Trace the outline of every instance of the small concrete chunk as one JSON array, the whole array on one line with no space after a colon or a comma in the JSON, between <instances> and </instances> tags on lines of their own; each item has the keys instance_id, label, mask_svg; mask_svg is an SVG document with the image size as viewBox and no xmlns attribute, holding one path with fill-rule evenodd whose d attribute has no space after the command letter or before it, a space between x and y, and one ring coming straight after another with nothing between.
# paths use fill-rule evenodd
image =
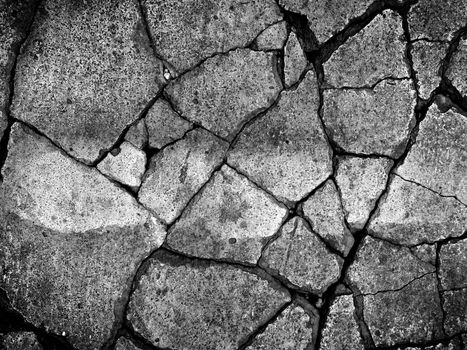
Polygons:
<instances>
[{"instance_id":1,"label":"small concrete chunk","mask_svg":"<svg viewBox=\"0 0 467 350\"><path fill-rule=\"evenodd\" d=\"M125 185L136 188L140 186L142 177L145 171L146 161L146 154L141 150L129 142L126 141L121 144L117 150L111 152L97 165L97 169L104 174ZM112 154L113 152L117 155Z\"/></svg>"},{"instance_id":2,"label":"small concrete chunk","mask_svg":"<svg viewBox=\"0 0 467 350\"><path fill-rule=\"evenodd\" d=\"M115 346L115 350L140 350L140 348L136 347L130 340L124 337L120 337L117 342Z\"/></svg>"},{"instance_id":3,"label":"small concrete chunk","mask_svg":"<svg viewBox=\"0 0 467 350\"><path fill-rule=\"evenodd\" d=\"M181 138L193 125L179 116L172 108L168 102L162 99L158 99L148 112L146 119L146 122L148 134L149 146L151 147L160 149L169 143Z\"/></svg>"},{"instance_id":4,"label":"small concrete chunk","mask_svg":"<svg viewBox=\"0 0 467 350\"><path fill-rule=\"evenodd\" d=\"M271 273L283 279L294 288L313 293L320 294L327 290L329 286L337 281L339 277L343 262L342 258L330 252L326 247L307 226L305 221L299 217L295 217L287 222L281 229L279 236L266 247L259 262L261 266Z\"/></svg>"},{"instance_id":5,"label":"small concrete chunk","mask_svg":"<svg viewBox=\"0 0 467 350\"><path fill-rule=\"evenodd\" d=\"M462 288L467 288L467 239L464 239L457 242L452 242L442 245L440 249L439 256L440 262L439 273L442 289L446 290Z\"/></svg>"},{"instance_id":6,"label":"small concrete chunk","mask_svg":"<svg viewBox=\"0 0 467 350\"><path fill-rule=\"evenodd\" d=\"M29 37L22 49L22 53L19 57L15 78L15 92L12 108L12 116L35 126L58 144L70 155L87 163L91 163L99 157L101 151L109 149L116 141L125 128L135 120L149 101L163 85L160 61L155 58L141 18L137 3L130 0L92 0L84 2L61 0L49 0L41 2Z\"/></svg>"},{"instance_id":7,"label":"small concrete chunk","mask_svg":"<svg viewBox=\"0 0 467 350\"><path fill-rule=\"evenodd\" d=\"M467 288L462 288L462 289L443 292L442 294L443 302L443 309L446 313L445 322L445 329L448 336L453 335L457 333L463 332L467 332Z\"/></svg>"},{"instance_id":8,"label":"small concrete chunk","mask_svg":"<svg viewBox=\"0 0 467 350\"><path fill-rule=\"evenodd\" d=\"M420 244L422 245L415 246L410 248L412 254L422 261L432 264L434 267L436 264L436 245L434 244Z\"/></svg>"},{"instance_id":9,"label":"small concrete chunk","mask_svg":"<svg viewBox=\"0 0 467 350\"><path fill-rule=\"evenodd\" d=\"M146 125L145 119L141 119L135 124L131 126L125 136L125 140L129 142L139 149L142 149L147 145L148 141L148 133Z\"/></svg>"},{"instance_id":10,"label":"small concrete chunk","mask_svg":"<svg viewBox=\"0 0 467 350\"><path fill-rule=\"evenodd\" d=\"M314 71L309 71L296 90L283 92L277 105L245 128L240 135L228 157L228 163L248 176L253 181L269 191L281 200L291 202L300 200L328 177L332 171L332 151L328 144L318 116L319 100L317 83Z\"/></svg>"},{"instance_id":11,"label":"small concrete chunk","mask_svg":"<svg viewBox=\"0 0 467 350\"><path fill-rule=\"evenodd\" d=\"M356 315L352 295L344 295L336 298L332 303L323 329L320 348L323 350L349 349L356 350L363 350L364 348L356 320Z\"/></svg>"},{"instance_id":12,"label":"small concrete chunk","mask_svg":"<svg viewBox=\"0 0 467 350\"><path fill-rule=\"evenodd\" d=\"M138 196L141 203L152 210L163 220L168 223L172 223L196 192L205 184L216 167L220 165L227 149L228 144L203 129L197 129L189 132L183 139L157 153L151 160L150 168L141 186Z\"/></svg>"},{"instance_id":13,"label":"small concrete chunk","mask_svg":"<svg viewBox=\"0 0 467 350\"><path fill-rule=\"evenodd\" d=\"M332 140L345 151L360 154L378 154L397 158L403 153L408 141L409 135L415 124L414 110L416 103L416 91L412 88L412 80L385 80L376 85L373 89L336 89L324 90L323 120Z\"/></svg>"},{"instance_id":14,"label":"small concrete chunk","mask_svg":"<svg viewBox=\"0 0 467 350\"><path fill-rule=\"evenodd\" d=\"M394 12L390 10L386 10L381 14L377 15L369 25L364 28L354 36L349 38L345 43L336 50L328 61L324 63L325 81L333 87L353 87L372 86L380 80L388 77L397 78L402 78L410 76L408 68L405 62L405 49L404 36L401 18Z\"/></svg>"},{"instance_id":15,"label":"small concrete chunk","mask_svg":"<svg viewBox=\"0 0 467 350\"><path fill-rule=\"evenodd\" d=\"M0 334L0 348L4 350L43 350L43 348L39 342L36 336L33 332L11 332L4 335Z\"/></svg>"},{"instance_id":16,"label":"small concrete chunk","mask_svg":"<svg viewBox=\"0 0 467 350\"><path fill-rule=\"evenodd\" d=\"M284 60L284 65L285 85L289 87L294 84L298 81L303 71L306 69L308 62L300 43L295 33L291 32L288 39L287 43L285 47Z\"/></svg>"},{"instance_id":17,"label":"small concrete chunk","mask_svg":"<svg viewBox=\"0 0 467 350\"><path fill-rule=\"evenodd\" d=\"M456 196L462 203L467 204L467 159L467 117L450 110L442 114L436 107L432 106L429 110L426 117L421 123L416 142L412 147L403 164L397 169L397 173L407 180L421 184L443 195Z\"/></svg>"},{"instance_id":18,"label":"small concrete chunk","mask_svg":"<svg viewBox=\"0 0 467 350\"><path fill-rule=\"evenodd\" d=\"M344 219L344 214L339 194L333 180L327 180L325 184L314 193L303 205L303 213L310 223L313 230L325 240L334 248L346 256L354 243L354 238L346 226Z\"/></svg>"},{"instance_id":19,"label":"small concrete chunk","mask_svg":"<svg viewBox=\"0 0 467 350\"><path fill-rule=\"evenodd\" d=\"M177 72L182 72L194 66L204 59L216 53L222 53L238 47L247 47L261 31L282 19L279 9L274 0L255 0L246 2L241 0L209 0L200 2L196 0L178 0L174 1L156 0L143 0L142 4L147 16L149 28L158 55L168 62Z\"/></svg>"},{"instance_id":20,"label":"small concrete chunk","mask_svg":"<svg viewBox=\"0 0 467 350\"><path fill-rule=\"evenodd\" d=\"M446 73L446 77L451 81L454 86L464 97L467 96L467 81L466 83L467 75L467 39L460 41L459 45L449 63L448 69Z\"/></svg>"},{"instance_id":21,"label":"small concrete chunk","mask_svg":"<svg viewBox=\"0 0 467 350\"><path fill-rule=\"evenodd\" d=\"M256 39L254 44L255 49L260 50L281 50L284 46L288 36L287 22L281 21L272 25L264 30Z\"/></svg>"},{"instance_id":22,"label":"small concrete chunk","mask_svg":"<svg viewBox=\"0 0 467 350\"><path fill-rule=\"evenodd\" d=\"M382 193L386 186L389 171L394 162L385 158L361 158L345 156L343 157L338 157L336 181L342 196L342 202L346 216L347 221L352 230L362 230L369 217L370 213L373 209L377 200Z\"/></svg>"},{"instance_id":23,"label":"small concrete chunk","mask_svg":"<svg viewBox=\"0 0 467 350\"><path fill-rule=\"evenodd\" d=\"M160 348L204 350L204 349L223 350L237 349L259 327L265 323L285 304L291 300L288 291L271 279L224 264L202 262L195 260L181 259L163 251L158 251L151 259L147 270L139 282L129 304L128 319L137 332Z\"/></svg>"},{"instance_id":24,"label":"small concrete chunk","mask_svg":"<svg viewBox=\"0 0 467 350\"><path fill-rule=\"evenodd\" d=\"M209 130L226 139L232 140L243 124L261 111L269 107L276 99L282 87L279 76L276 72L275 54L269 52L255 51L247 49L237 49L226 54L218 55L207 60L200 65L169 84L166 90L177 111L184 117L193 122L199 123Z\"/></svg>"},{"instance_id":25,"label":"small concrete chunk","mask_svg":"<svg viewBox=\"0 0 467 350\"><path fill-rule=\"evenodd\" d=\"M414 245L422 243L432 243L450 237L456 237L463 234L467 224L467 207L453 198L443 197L432 191L414 183L406 181L396 175L390 183L388 192L382 200L377 211L368 226L368 230L372 235L398 244L409 245Z\"/></svg>"}]
</instances>

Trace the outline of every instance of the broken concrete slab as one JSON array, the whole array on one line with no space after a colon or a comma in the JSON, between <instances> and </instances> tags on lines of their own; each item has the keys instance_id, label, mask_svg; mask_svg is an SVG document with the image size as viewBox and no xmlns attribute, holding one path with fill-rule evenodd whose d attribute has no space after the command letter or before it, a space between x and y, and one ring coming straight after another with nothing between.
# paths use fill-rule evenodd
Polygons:
<instances>
[{"instance_id":1,"label":"broken concrete slab","mask_svg":"<svg viewBox=\"0 0 467 350\"><path fill-rule=\"evenodd\" d=\"M125 135L124 139L132 144L136 147L140 149L143 149L148 143L148 133L146 123L144 118L143 118L129 128L128 132Z\"/></svg>"},{"instance_id":2,"label":"broken concrete slab","mask_svg":"<svg viewBox=\"0 0 467 350\"><path fill-rule=\"evenodd\" d=\"M171 248L184 254L197 257L230 261L255 265L260 257L262 248L279 229L288 214L287 208L279 203L271 196L258 188L247 179L225 164L188 205L180 218L170 229L166 244Z\"/></svg>"},{"instance_id":3,"label":"broken concrete slab","mask_svg":"<svg viewBox=\"0 0 467 350\"><path fill-rule=\"evenodd\" d=\"M443 309L446 314L444 324L446 332L448 336L463 332L467 332L467 288L461 288L461 289L449 291L442 292Z\"/></svg>"},{"instance_id":4,"label":"broken concrete slab","mask_svg":"<svg viewBox=\"0 0 467 350\"><path fill-rule=\"evenodd\" d=\"M446 72L446 77L451 81L455 88L459 91L461 95L466 96L467 94L467 85L466 81L467 75L467 70L466 66L467 62L467 39L460 41L456 51L454 53L449 63L448 68Z\"/></svg>"},{"instance_id":5,"label":"broken concrete slab","mask_svg":"<svg viewBox=\"0 0 467 350\"><path fill-rule=\"evenodd\" d=\"M285 84L287 88L298 82L301 75L305 70L308 64L308 62L300 43L297 36L293 31L289 35L287 42L284 49L284 70Z\"/></svg>"},{"instance_id":6,"label":"broken concrete slab","mask_svg":"<svg viewBox=\"0 0 467 350\"><path fill-rule=\"evenodd\" d=\"M153 250L161 245L165 237L165 229L153 215L136 202L133 197L111 182L95 169L83 165L65 155L45 138L17 123L13 125L9 141L8 156L2 172L4 179L0 192L0 259L2 263L0 271L0 286L6 293L13 308L22 314L28 322L49 332L66 336L75 347L81 349L99 349L113 333L117 315L123 311L125 293L129 291L132 279L140 262Z\"/></svg>"},{"instance_id":7,"label":"broken concrete slab","mask_svg":"<svg viewBox=\"0 0 467 350\"><path fill-rule=\"evenodd\" d=\"M255 40L253 44L254 49L259 50L265 51L270 50L282 50L286 42L288 37L288 33L287 22L281 21L272 25L261 32Z\"/></svg>"},{"instance_id":8,"label":"broken concrete slab","mask_svg":"<svg viewBox=\"0 0 467 350\"><path fill-rule=\"evenodd\" d=\"M439 275L442 289L446 290L462 288L467 288L467 239L462 239L464 240L449 242L442 245L439 251Z\"/></svg>"},{"instance_id":9,"label":"broken concrete slab","mask_svg":"<svg viewBox=\"0 0 467 350\"><path fill-rule=\"evenodd\" d=\"M161 64L154 56L140 16L137 3L131 0L119 1L115 0L78 2L60 1L44 1L40 6L29 37L25 44L19 57L15 78L15 93L12 106L12 116L34 126L49 137L69 154L90 165L100 156L101 152L111 148L125 128L134 121L162 86Z\"/></svg>"},{"instance_id":10,"label":"broken concrete slab","mask_svg":"<svg viewBox=\"0 0 467 350\"><path fill-rule=\"evenodd\" d=\"M283 92L277 104L265 114L252 122L241 133L228 156L228 163L246 175L253 181L269 191L282 201L291 202L298 201L324 181L332 173L332 151L328 144L318 115L319 101L317 81L313 71L309 71L296 90Z\"/></svg>"},{"instance_id":11,"label":"broken concrete slab","mask_svg":"<svg viewBox=\"0 0 467 350\"><path fill-rule=\"evenodd\" d=\"M347 227L344 220L344 214L338 191L333 180L330 179L303 203L303 212L305 217L309 222L313 231L320 235L325 241L344 256L346 256L354 243L354 239Z\"/></svg>"},{"instance_id":12,"label":"broken concrete slab","mask_svg":"<svg viewBox=\"0 0 467 350\"><path fill-rule=\"evenodd\" d=\"M140 350L140 348L135 346L135 344L131 341L128 339L124 337L120 337L115 345L115 350Z\"/></svg>"},{"instance_id":13,"label":"broken concrete slab","mask_svg":"<svg viewBox=\"0 0 467 350\"><path fill-rule=\"evenodd\" d=\"M184 138L165 148L151 159L149 169L146 174L137 197L141 203L153 211L163 220L168 223L174 222L188 202L208 180L214 170L222 163L228 144L210 133L202 129L197 129L187 133Z\"/></svg>"},{"instance_id":14,"label":"broken concrete slab","mask_svg":"<svg viewBox=\"0 0 467 350\"><path fill-rule=\"evenodd\" d=\"M340 273L343 263L343 259L337 255L329 251L316 235L315 233L311 231L304 220L299 217L294 217L283 225L277 238L267 245L258 264L270 273L277 276L282 279L293 288L317 294L321 294L327 290L329 286L336 282L340 278Z\"/></svg>"},{"instance_id":15,"label":"broken concrete slab","mask_svg":"<svg viewBox=\"0 0 467 350\"><path fill-rule=\"evenodd\" d=\"M248 270L239 269L227 264L209 263L205 261L182 259L164 251L159 251L151 257L147 269L138 283L130 301L128 319L137 332L160 348L181 349L236 349L254 332L274 316L291 299L287 290L271 279Z\"/></svg>"},{"instance_id":16,"label":"broken concrete slab","mask_svg":"<svg viewBox=\"0 0 467 350\"><path fill-rule=\"evenodd\" d=\"M337 158L336 182L341 194L343 207L345 212L347 221L351 229L356 231L363 229L376 203L386 186L389 171L393 164L392 160L384 158L362 158L347 156L342 156Z\"/></svg>"},{"instance_id":17,"label":"broken concrete slab","mask_svg":"<svg viewBox=\"0 0 467 350\"><path fill-rule=\"evenodd\" d=\"M380 82L372 89L325 89L323 95L323 121L330 137L337 145L346 151L359 154L378 154L396 158L403 153L408 141L410 133L415 125L415 108L417 95L412 85L412 80L385 80Z\"/></svg>"},{"instance_id":18,"label":"broken concrete slab","mask_svg":"<svg viewBox=\"0 0 467 350\"><path fill-rule=\"evenodd\" d=\"M218 1L210 0L201 3L195 0L168 2L163 0L143 0L142 5L146 15L150 33L154 43L155 49L160 57L168 62L179 73L187 70L198 64L204 59L212 56L217 53L224 53L236 48L248 46L263 30L280 21L282 17L279 9L274 0L257 0L246 2L239 0L222 0Z\"/></svg>"},{"instance_id":19,"label":"broken concrete slab","mask_svg":"<svg viewBox=\"0 0 467 350\"><path fill-rule=\"evenodd\" d=\"M0 334L0 348L4 350L44 350L44 349L33 332L17 331L19 332L12 332L5 334Z\"/></svg>"},{"instance_id":20,"label":"broken concrete slab","mask_svg":"<svg viewBox=\"0 0 467 350\"><path fill-rule=\"evenodd\" d=\"M395 172L407 180L413 181L429 188L445 196L456 196L462 203L467 204L467 164L467 124L467 117L450 110L442 114L436 106L431 106L420 126L416 141L403 163Z\"/></svg>"},{"instance_id":21,"label":"broken concrete slab","mask_svg":"<svg viewBox=\"0 0 467 350\"><path fill-rule=\"evenodd\" d=\"M391 180L388 191L382 199L378 209L368 226L368 232L374 236L400 244L411 246L422 243L432 243L450 237L456 237L463 234L467 223L467 207L453 198L443 197L432 191L414 183L407 181L396 175Z\"/></svg>"},{"instance_id":22,"label":"broken concrete slab","mask_svg":"<svg viewBox=\"0 0 467 350\"><path fill-rule=\"evenodd\" d=\"M404 34L402 24L402 19L394 12L390 10L386 10L374 18L371 23L364 28L354 36L349 38L346 42L335 51L328 61L324 63L325 81L333 87L355 87L372 86L379 81L385 78L407 78L410 76L407 64L405 62L405 49Z\"/></svg>"}]
</instances>

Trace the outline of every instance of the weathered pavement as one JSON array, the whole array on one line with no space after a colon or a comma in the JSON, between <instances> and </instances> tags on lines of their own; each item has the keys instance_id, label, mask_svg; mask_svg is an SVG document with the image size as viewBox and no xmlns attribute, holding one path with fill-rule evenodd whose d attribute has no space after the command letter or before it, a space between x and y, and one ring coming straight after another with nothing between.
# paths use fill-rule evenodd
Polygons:
<instances>
[{"instance_id":1,"label":"weathered pavement","mask_svg":"<svg viewBox=\"0 0 467 350\"><path fill-rule=\"evenodd\" d=\"M19 349L220 350L315 349L459 350L467 348L467 0L326 0L262 0L173 0L0 0L0 349Z\"/></svg>"}]
</instances>

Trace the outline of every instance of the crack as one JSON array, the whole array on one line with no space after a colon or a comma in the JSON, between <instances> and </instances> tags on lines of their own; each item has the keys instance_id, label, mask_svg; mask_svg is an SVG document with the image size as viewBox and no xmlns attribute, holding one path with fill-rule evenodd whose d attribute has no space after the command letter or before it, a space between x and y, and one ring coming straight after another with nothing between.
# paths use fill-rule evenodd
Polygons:
<instances>
[{"instance_id":1,"label":"crack","mask_svg":"<svg viewBox=\"0 0 467 350\"><path fill-rule=\"evenodd\" d=\"M352 86L338 86L340 87L327 86L322 89L327 90L365 90L363 91L369 90L373 90L380 84L387 81L392 82L405 81L409 81L414 79L410 77L399 77L387 76L377 80L374 84L370 85Z\"/></svg>"},{"instance_id":2,"label":"crack","mask_svg":"<svg viewBox=\"0 0 467 350\"><path fill-rule=\"evenodd\" d=\"M363 295L358 295L352 294L355 311L355 317L360 335L365 349L375 349L375 344L371 333L369 327L364 318L364 302Z\"/></svg>"},{"instance_id":3,"label":"crack","mask_svg":"<svg viewBox=\"0 0 467 350\"><path fill-rule=\"evenodd\" d=\"M413 58L412 54L413 46L411 39L410 30L408 20L408 13L411 7L404 7L399 13L402 19L402 25L405 38L406 42L405 54L404 58L408 69L410 73L410 77L412 81L412 84L417 96L417 101L420 97L419 88L419 83L417 73L414 68Z\"/></svg>"}]
</instances>

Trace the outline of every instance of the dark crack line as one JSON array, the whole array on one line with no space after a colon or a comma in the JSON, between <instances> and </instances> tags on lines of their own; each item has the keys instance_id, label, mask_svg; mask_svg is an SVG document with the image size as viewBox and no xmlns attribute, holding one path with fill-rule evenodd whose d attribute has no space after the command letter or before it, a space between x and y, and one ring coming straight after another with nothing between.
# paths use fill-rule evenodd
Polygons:
<instances>
[{"instance_id":1,"label":"dark crack line","mask_svg":"<svg viewBox=\"0 0 467 350\"><path fill-rule=\"evenodd\" d=\"M414 79L410 77L399 77L387 76L377 80L374 84L370 85L352 86L341 86L337 87L329 86L326 82L326 86L323 87L324 90L349 90L353 91L355 90L372 91L379 85L385 82L391 82L410 81Z\"/></svg>"},{"instance_id":2,"label":"dark crack line","mask_svg":"<svg viewBox=\"0 0 467 350\"><path fill-rule=\"evenodd\" d=\"M357 325L359 329L360 337L365 349L374 349L375 345L369 326L365 320L364 313L364 300L362 295L358 295L352 294L356 317L355 318Z\"/></svg>"}]
</instances>

